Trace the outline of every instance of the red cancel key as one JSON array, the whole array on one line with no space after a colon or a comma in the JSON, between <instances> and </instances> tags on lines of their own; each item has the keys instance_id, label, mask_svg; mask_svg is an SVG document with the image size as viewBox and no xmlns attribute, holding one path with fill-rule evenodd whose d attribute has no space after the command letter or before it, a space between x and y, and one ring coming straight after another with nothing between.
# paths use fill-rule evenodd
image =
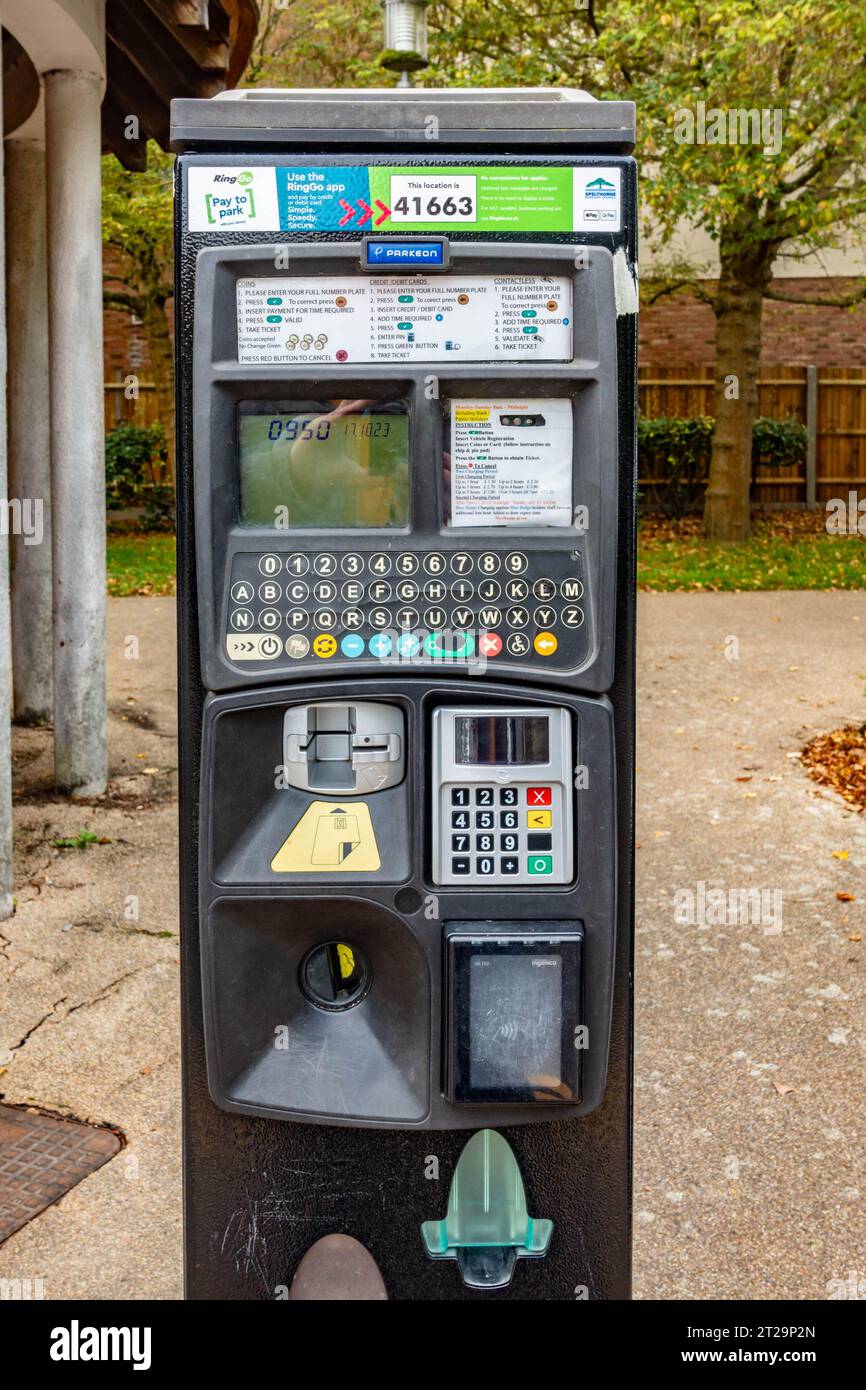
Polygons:
<instances>
[{"instance_id":1,"label":"red cancel key","mask_svg":"<svg viewBox=\"0 0 866 1390\"><path fill-rule=\"evenodd\" d=\"M551 787L527 787L527 803L529 807L546 806L550 806L552 799Z\"/></svg>"}]
</instances>

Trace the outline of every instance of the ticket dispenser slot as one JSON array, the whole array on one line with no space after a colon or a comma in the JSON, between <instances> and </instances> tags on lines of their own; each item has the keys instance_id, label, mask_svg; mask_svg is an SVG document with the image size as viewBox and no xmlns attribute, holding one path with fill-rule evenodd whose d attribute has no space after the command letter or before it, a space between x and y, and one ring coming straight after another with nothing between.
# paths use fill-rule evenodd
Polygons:
<instances>
[{"instance_id":1,"label":"ticket dispenser slot","mask_svg":"<svg viewBox=\"0 0 866 1390\"><path fill-rule=\"evenodd\" d=\"M301 705L287 711L284 724L284 739L286 778L289 785L305 790L349 794L377 791L398 784L404 776L404 723L402 713L394 706L369 702L356 703L332 701L316 705Z\"/></svg>"}]
</instances>

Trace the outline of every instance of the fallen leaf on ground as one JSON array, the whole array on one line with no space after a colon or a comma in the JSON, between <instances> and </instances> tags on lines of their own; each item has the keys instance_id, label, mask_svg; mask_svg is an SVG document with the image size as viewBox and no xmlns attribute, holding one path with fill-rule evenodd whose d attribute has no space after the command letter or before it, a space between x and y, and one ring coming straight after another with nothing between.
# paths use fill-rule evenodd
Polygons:
<instances>
[{"instance_id":1,"label":"fallen leaf on ground","mask_svg":"<svg viewBox=\"0 0 866 1390\"><path fill-rule=\"evenodd\" d=\"M837 891L836 896L839 901L846 902L852 902L856 901L855 895L849 892L843 891Z\"/></svg>"}]
</instances>

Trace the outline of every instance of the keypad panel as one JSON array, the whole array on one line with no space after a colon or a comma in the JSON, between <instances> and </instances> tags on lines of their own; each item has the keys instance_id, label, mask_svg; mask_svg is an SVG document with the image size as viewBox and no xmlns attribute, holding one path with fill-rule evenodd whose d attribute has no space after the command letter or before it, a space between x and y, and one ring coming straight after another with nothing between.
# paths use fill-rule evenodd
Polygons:
<instances>
[{"instance_id":1,"label":"keypad panel","mask_svg":"<svg viewBox=\"0 0 866 1390\"><path fill-rule=\"evenodd\" d=\"M390 663L514 666L575 670L586 661L588 645L587 605L581 556L573 550L524 551L516 548L458 550L237 552L233 559L225 621L225 649L228 660L240 664L326 663L333 660Z\"/></svg>"},{"instance_id":2,"label":"keypad panel","mask_svg":"<svg viewBox=\"0 0 866 1390\"><path fill-rule=\"evenodd\" d=\"M568 875L565 852L567 828L563 807L562 784L531 782L502 784L463 783L443 785L440 790L437 883L472 885L515 883L538 885L566 882Z\"/></svg>"}]
</instances>

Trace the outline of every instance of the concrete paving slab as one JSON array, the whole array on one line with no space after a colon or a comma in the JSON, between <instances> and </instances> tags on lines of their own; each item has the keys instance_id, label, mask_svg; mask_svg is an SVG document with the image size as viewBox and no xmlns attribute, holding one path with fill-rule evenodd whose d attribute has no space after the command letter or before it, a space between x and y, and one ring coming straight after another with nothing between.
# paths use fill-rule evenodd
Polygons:
<instances>
[{"instance_id":1,"label":"concrete paving slab","mask_svg":"<svg viewBox=\"0 0 866 1390\"><path fill-rule=\"evenodd\" d=\"M636 1293L641 1298L827 1298L854 1270L866 1277L863 1191L864 923L866 840L862 815L806 777L795 755L812 734L864 719L866 601L860 592L640 595L635 1226ZM168 598L109 600L111 784L107 798L73 806L51 792L51 736L46 730L16 730L18 913L0 927L0 1091L3 1099L117 1125L128 1141L119 1155L0 1247L0 1278L42 1278L45 1298L175 1298L181 1295L174 605ZM103 841L70 850L55 844L83 830Z\"/></svg>"}]
</instances>

